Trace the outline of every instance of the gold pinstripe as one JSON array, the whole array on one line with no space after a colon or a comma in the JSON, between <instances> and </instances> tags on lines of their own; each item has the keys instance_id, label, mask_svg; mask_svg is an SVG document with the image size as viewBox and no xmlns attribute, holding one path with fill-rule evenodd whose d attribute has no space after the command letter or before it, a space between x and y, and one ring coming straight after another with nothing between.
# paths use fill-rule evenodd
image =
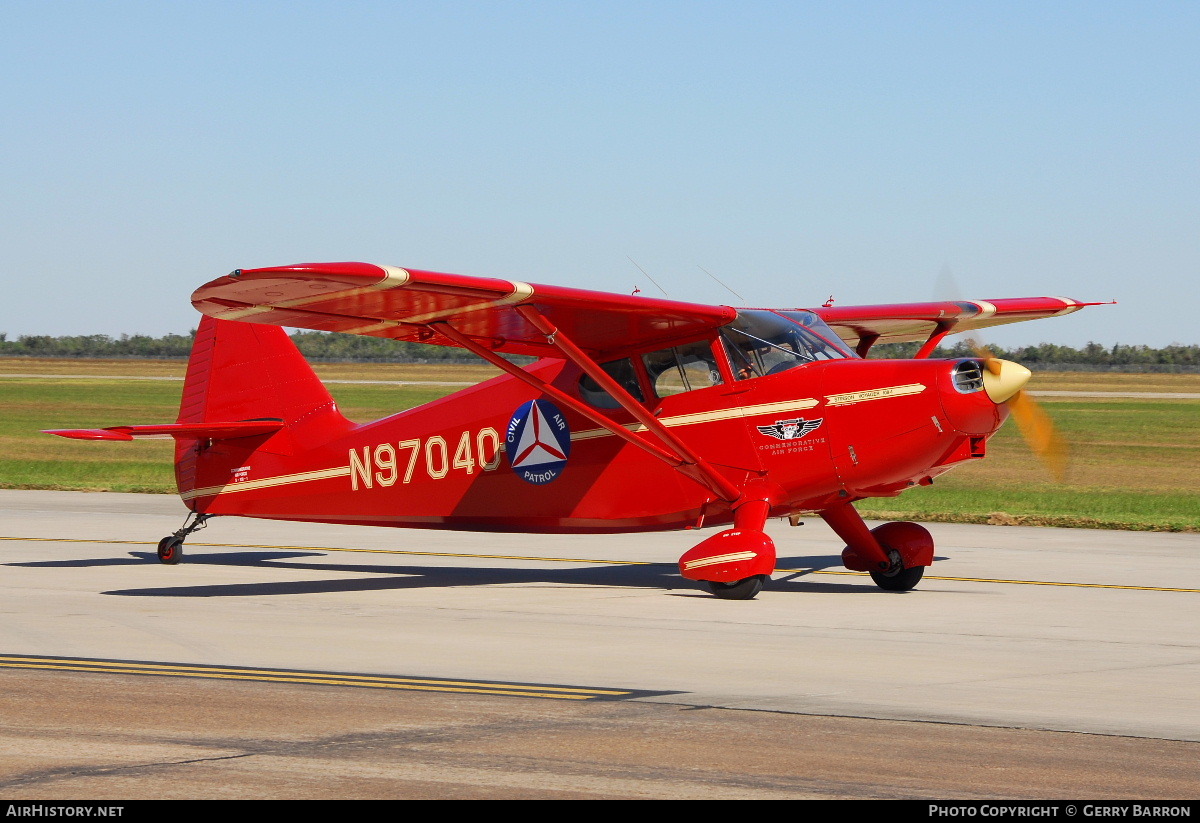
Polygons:
<instances>
[{"instance_id":1,"label":"gold pinstripe","mask_svg":"<svg viewBox=\"0 0 1200 823\"><path fill-rule=\"evenodd\" d=\"M509 281L514 290L508 295L498 299L449 309L445 309L405 318L404 322L411 324L422 324L434 320L459 314L523 302L533 295L535 289L529 284L517 281Z\"/></svg>"},{"instance_id":2,"label":"gold pinstripe","mask_svg":"<svg viewBox=\"0 0 1200 823\"><path fill-rule=\"evenodd\" d=\"M1054 296L1050 299L1055 299L1061 301L1065 304L1065 308L1055 312L1054 316L1060 316L1077 311L1084 307L1075 300L1058 296Z\"/></svg>"},{"instance_id":3,"label":"gold pinstripe","mask_svg":"<svg viewBox=\"0 0 1200 823\"><path fill-rule=\"evenodd\" d=\"M347 329L342 333L355 334L368 334L385 329L402 325L401 321L387 320L383 320L375 323Z\"/></svg>"},{"instance_id":4,"label":"gold pinstripe","mask_svg":"<svg viewBox=\"0 0 1200 823\"><path fill-rule=\"evenodd\" d=\"M688 426L727 420L802 411L818 406L820 401L810 398L799 399L679 415L662 418L658 421L668 428ZM337 467L195 489L180 495L186 501L201 497L243 492L335 478L351 475L351 467L347 465ZM844 405L918 393L928 388L923 384L910 384L904 386L890 387L828 396L829 405ZM574 432L571 436L572 441L578 441L613 436L613 431L603 428ZM642 423L630 423L623 427L635 433L647 430Z\"/></svg>"},{"instance_id":5,"label":"gold pinstripe","mask_svg":"<svg viewBox=\"0 0 1200 823\"><path fill-rule=\"evenodd\" d=\"M280 309L292 308L332 299L348 297L379 290L395 288L405 285L411 278L410 272L397 267L378 265L385 273L382 279L370 285L302 297L267 305L256 305L213 313L213 316L223 319L232 320Z\"/></svg>"},{"instance_id":6,"label":"gold pinstripe","mask_svg":"<svg viewBox=\"0 0 1200 823\"><path fill-rule=\"evenodd\" d=\"M733 562L752 559L758 556L751 550L733 553L690 561L684 564L684 568L690 570L694 568L698 568L722 563Z\"/></svg>"},{"instance_id":7,"label":"gold pinstripe","mask_svg":"<svg viewBox=\"0 0 1200 823\"><path fill-rule=\"evenodd\" d=\"M321 480L345 476L349 476L351 470L349 465L332 468L259 479L242 481L192 490L181 495L183 500L187 500L220 494L227 494Z\"/></svg>"},{"instance_id":8,"label":"gold pinstripe","mask_svg":"<svg viewBox=\"0 0 1200 823\"><path fill-rule=\"evenodd\" d=\"M351 469L348 464L343 466L279 476L237 482L191 490L180 495L184 501L195 498L243 492L335 478L350 475ZM762 404L747 407L689 414L663 418L660 422L669 427L685 426L758 415L776 414L807 409L818 405L818 401L807 398L799 400ZM583 440L613 435L608 429L594 429L572 433L572 440ZM636 423L625 426L631 431L638 432L646 428L641 424Z\"/></svg>"},{"instance_id":9,"label":"gold pinstripe","mask_svg":"<svg viewBox=\"0 0 1200 823\"><path fill-rule=\"evenodd\" d=\"M980 314L970 320L980 320L989 318L996 314L997 310L995 305L986 301L970 301L980 309Z\"/></svg>"},{"instance_id":10,"label":"gold pinstripe","mask_svg":"<svg viewBox=\"0 0 1200 823\"><path fill-rule=\"evenodd\" d=\"M212 313L213 316L219 319L231 320L235 320L250 316L267 312L273 310L275 306L251 306L238 309L230 309Z\"/></svg>"},{"instance_id":11,"label":"gold pinstripe","mask_svg":"<svg viewBox=\"0 0 1200 823\"><path fill-rule=\"evenodd\" d=\"M378 319L364 325L343 330L343 333L366 334L402 325L419 325L446 317L524 302L534 294L534 286L518 281L509 281L512 291L506 296L496 299L407 317L402 320ZM257 305L217 312L212 315L221 319L232 320L281 309L294 308L331 299L348 297L381 289L387 289L404 286L412 277L406 270L388 266L379 266L387 271L385 278L378 283L368 286L304 297L268 305Z\"/></svg>"},{"instance_id":12,"label":"gold pinstripe","mask_svg":"<svg viewBox=\"0 0 1200 823\"><path fill-rule=\"evenodd\" d=\"M532 285L518 281L509 281L512 291L507 295L497 299L405 317L403 320L381 320L362 326L347 329L342 333L365 334L401 325L420 325L443 318L508 305L524 302L535 293Z\"/></svg>"},{"instance_id":13,"label":"gold pinstripe","mask_svg":"<svg viewBox=\"0 0 1200 823\"><path fill-rule=\"evenodd\" d=\"M744 407L734 407L706 412L701 412L660 418L659 422L667 428L686 426L763 415L784 413L809 409L819 405L819 401L809 398L777 402ZM611 431L602 428L581 431L572 434L572 440L584 440L613 435ZM623 426L634 433L643 431L647 428L639 423L632 423Z\"/></svg>"},{"instance_id":14,"label":"gold pinstripe","mask_svg":"<svg viewBox=\"0 0 1200 823\"><path fill-rule=\"evenodd\" d=\"M929 388L924 384L917 383L851 392L825 396L829 406L839 406L890 398L918 394Z\"/></svg>"}]
</instances>

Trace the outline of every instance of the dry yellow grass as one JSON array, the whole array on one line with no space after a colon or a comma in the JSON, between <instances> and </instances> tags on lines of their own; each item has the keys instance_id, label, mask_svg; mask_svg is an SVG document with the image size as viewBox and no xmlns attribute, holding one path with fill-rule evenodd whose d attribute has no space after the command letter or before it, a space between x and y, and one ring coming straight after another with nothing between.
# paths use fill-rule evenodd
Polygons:
<instances>
[{"instance_id":1,"label":"dry yellow grass","mask_svg":"<svg viewBox=\"0 0 1200 823\"><path fill-rule=\"evenodd\" d=\"M69 375L183 378L186 370L186 360L83 359L0 357L0 374L23 375ZM500 374L499 370L487 364L430 363L425 364L361 363L314 363L313 369L323 380L437 381L480 382Z\"/></svg>"},{"instance_id":2,"label":"dry yellow grass","mask_svg":"<svg viewBox=\"0 0 1200 823\"><path fill-rule=\"evenodd\" d=\"M1071 460L1065 483L1055 483L1021 440L1015 426L1006 425L988 445L988 459L960 466L927 489L859 505L864 512L911 519L987 519L998 512L1040 523L1196 530L1200 517L1200 399L1168 398L1116 398L1044 397L1043 404L1071 445ZM0 378L0 400L7 412L0 420L0 484L7 487L109 489L135 491L171 491L170 444L155 441L124 444L83 444L40 435L38 429L164 422L174 419L185 364L181 361L0 359L0 374L93 375L93 379ZM498 374L491 366L458 364L317 364L316 369L325 380L473 383ZM424 385L401 387L348 382L329 385L343 412L358 423L370 421L456 390L453 386ZM1200 391L1200 375L1045 373L1036 376L1037 387L1047 390L1180 393ZM99 377L126 376L132 380L104 380Z\"/></svg>"},{"instance_id":3,"label":"dry yellow grass","mask_svg":"<svg viewBox=\"0 0 1200 823\"><path fill-rule=\"evenodd\" d=\"M1036 371L1029 387L1032 391L1120 391L1200 393L1200 374L1184 373L1172 374ZM185 360L84 359L0 357L0 374L31 374L183 377L187 366ZM499 371L488 364L456 363L407 364L389 363L315 363L312 368L324 379L481 381L497 375Z\"/></svg>"},{"instance_id":4,"label":"dry yellow grass","mask_svg":"<svg viewBox=\"0 0 1200 823\"><path fill-rule=\"evenodd\" d=\"M1031 391L1045 390L1058 391L1094 391L1117 392L1129 391L1148 392L1170 392L1200 393L1200 374L1189 373L1169 374L1091 372L1035 372L1028 386Z\"/></svg>"},{"instance_id":5,"label":"dry yellow grass","mask_svg":"<svg viewBox=\"0 0 1200 823\"><path fill-rule=\"evenodd\" d=\"M144 377L148 376L175 377L182 379L186 369L186 361L178 360L33 358L26 357L0 357L0 374L15 375L90 375Z\"/></svg>"}]
</instances>

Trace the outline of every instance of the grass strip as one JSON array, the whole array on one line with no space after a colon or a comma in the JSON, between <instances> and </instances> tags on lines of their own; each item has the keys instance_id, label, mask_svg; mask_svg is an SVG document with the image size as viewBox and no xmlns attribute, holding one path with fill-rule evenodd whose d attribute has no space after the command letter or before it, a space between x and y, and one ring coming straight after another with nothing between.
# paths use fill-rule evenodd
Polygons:
<instances>
[{"instance_id":1,"label":"grass strip","mask_svg":"<svg viewBox=\"0 0 1200 823\"><path fill-rule=\"evenodd\" d=\"M1168 398L1054 398L1044 398L1043 405L1072 445L1071 466L1065 484L1053 484L1020 439L1015 426L1007 425L989 443L987 459L960 466L929 487L916 488L898 497L867 500L857 505L866 517L951 522L1062 526L1188 532L1200 529L1200 400ZM181 385L167 381L0 377L0 488L175 493L171 442L85 443L42 435L40 430L174 421ZM329 387L344 414L357 422L367 422L453 393L455 387L333 384ZM331 364L317 367L329 379L374 380L480 380L495 373L475 366L407 366L392 364ZM1037 375L1040 388L1121 391L1196 391L1196 375L1062 375ZM59 374L126 374L133 377L182 371L182 364L157 361L58 361L52 364ZM20 362L25 374L50 374L46 363ZM16 358L0 358L0 373L17 373Z\"/></svg>"}]
</instances>

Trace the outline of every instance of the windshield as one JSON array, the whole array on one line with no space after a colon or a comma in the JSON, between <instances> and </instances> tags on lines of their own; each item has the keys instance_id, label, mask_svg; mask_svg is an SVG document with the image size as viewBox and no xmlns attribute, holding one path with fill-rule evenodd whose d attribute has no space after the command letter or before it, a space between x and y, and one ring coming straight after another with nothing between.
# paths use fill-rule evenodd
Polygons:
<instances>
[{"instance_id":1,"label":"windshield","mask_svg":"<svg viewBox=\"0 0 1200 823\"><path fill-rule=\"evenodd\" d=\"M828 326L815 313L803 311L787 311L743 310L735 320L720 331L730 358L734 373L739 380L776 373L812 362L854 358Z\"/></svg>"}]
</instances>

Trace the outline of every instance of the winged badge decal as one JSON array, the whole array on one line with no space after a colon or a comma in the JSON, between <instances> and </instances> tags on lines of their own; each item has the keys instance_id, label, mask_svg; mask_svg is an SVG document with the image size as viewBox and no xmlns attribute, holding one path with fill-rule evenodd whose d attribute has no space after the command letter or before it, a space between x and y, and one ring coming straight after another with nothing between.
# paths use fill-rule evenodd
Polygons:
<instances>
[{"instance_id":1,"label":"winged badge decal","mask_svg":"<svg viewBox=\"0 0 1200 823\"><path fill-rule=\"evenodd\" d=\"M772 425L756 427L760 433L780 440L796 440L804 437L819 427L823 422L823 418L808 420L801 418L776 421Z\"/></svg>"}]
</instances>

